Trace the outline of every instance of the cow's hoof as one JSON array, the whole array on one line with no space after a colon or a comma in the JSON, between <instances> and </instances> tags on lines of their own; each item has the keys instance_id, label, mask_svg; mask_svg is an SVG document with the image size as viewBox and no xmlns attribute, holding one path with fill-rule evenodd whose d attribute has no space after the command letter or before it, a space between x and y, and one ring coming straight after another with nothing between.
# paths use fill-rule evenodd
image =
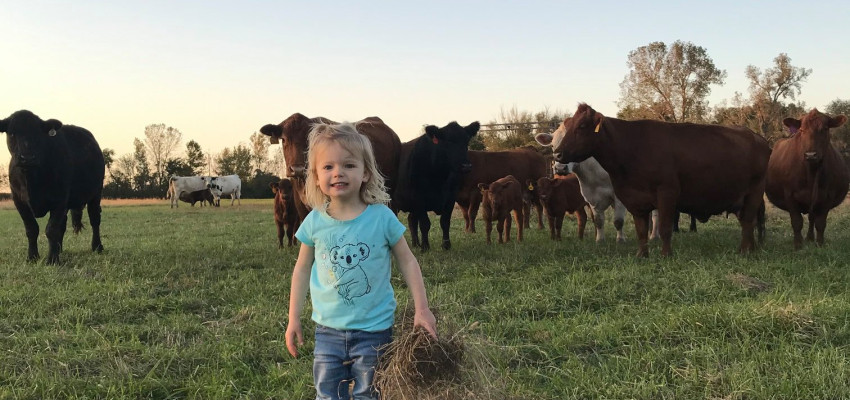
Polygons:
<instances>
[{"instance_id":1,"label":"cow's hoof","mask_svg":"<svg viewBox=\"0 0 850 400\"><path fill-rule=\"evenodd\" d=\"M442 248L445 250L450 250L451 248L451 242L449 241L443 241L442 244Z\"/></svg>"},{"instance_id":2,"label":"cow's hoof","mask_svg":"<svg viewBox=\"0 0 850 400\"><path fill-rule=\"evenodd\" d=\"M100 244L99 244L95 246L92 246L92 250L93 252L102 253L104 249L104 247Z\"/></svg>"},{"instance_id":3,"label":"cow's hoof","mask_svg":"<svg viewBox=\"0 0 850 400\"><path fill-rule=\"evenodd\" d=\"M52 255L48 256L46 260L46 264L51 265L58 265L59 263L59 259L58 254L56 255Z\"/></svg>"}]
</instances>

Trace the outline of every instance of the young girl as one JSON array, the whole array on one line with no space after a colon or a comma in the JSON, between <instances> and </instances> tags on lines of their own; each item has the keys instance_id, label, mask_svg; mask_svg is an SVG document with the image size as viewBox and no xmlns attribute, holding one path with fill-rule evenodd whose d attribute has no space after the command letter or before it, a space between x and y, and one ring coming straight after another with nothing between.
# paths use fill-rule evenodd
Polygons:
<instances>
[{"instance_id":1,"label":"young girl","mask_svg":"<svg viewBox=\"0 0 850 400\"><path fill-rule=\"evenodd\" d=\"M306 181L306 202L313 208L295 234L302 244L292 277L286 344L290 354L297 358L297 345L304 344L300 317L309 287L313 307L312 318L316 323L313 371L318 400L348 398L348 381L354 380L353 398L377 398L372 383L380 347L390 342L396 304L391 283L391 253L395 257L412 296L415 307L414 326L420 326L436 338L436 320L429 307L419 265L403 236L404 226L387 206L389 199L384 187L384 179L378 171L370 141L348 122L337 125L317 124L312 128L309 138L308 164L309 172Z\"/></svg>"}]
</instances>

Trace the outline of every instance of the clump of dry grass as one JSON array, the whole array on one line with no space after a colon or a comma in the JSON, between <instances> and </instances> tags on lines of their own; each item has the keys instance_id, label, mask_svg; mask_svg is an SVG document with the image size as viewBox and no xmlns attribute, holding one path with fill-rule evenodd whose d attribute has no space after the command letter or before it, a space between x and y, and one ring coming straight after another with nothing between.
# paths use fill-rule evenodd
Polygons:
<instances>
[{"instance_id":1,"label":"clump of dry grass","mask_svg":"<svg viewBox=\"0 0 850 400\"><path fill-rule=\"evenodd\" d=\"M413 328L413 311L408 307L394 328L396 338L386 348L378 364L374 379L374 384L383 400L397 400L502 399L506 398L502 383L490 381L500 375L484 354L485 349L480 343L470 339L478 324L474 323L460 329L446 321L438 320L439 337L435 340L422 328Z\"/></svg>"},{"instance_id":2,"label":"clump of dry grass","mask_svg":"<svg viewBox=\"0 0 850 400\"><path fill-rule=\"evenodd\" d=\"M726 276L728 280L737 286L745 290L758 293L768 290L773 286L769 283L761 280L757 278L748 276L740 273L731 273Z\"/></svg>"}]
</instances>

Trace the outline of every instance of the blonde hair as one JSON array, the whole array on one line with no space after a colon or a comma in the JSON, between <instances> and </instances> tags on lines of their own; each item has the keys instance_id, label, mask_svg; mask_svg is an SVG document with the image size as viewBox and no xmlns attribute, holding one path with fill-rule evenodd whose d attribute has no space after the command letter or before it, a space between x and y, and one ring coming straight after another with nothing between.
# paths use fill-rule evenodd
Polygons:
<instances>
[{"instance_id":1,"label":"blonde hair","mask_svg":"<svg viewBox=\"0 0 850 400\"><path fill-rule=\"evenodd\" d=\"M319 149L331 143L335 143L353 155L362 158L365 171L368 175L369 179L360 186L360 198L367 204L389 204L390 197L386 190L384 177L379 172L370 140L358 132L355 124L345 122L338 124L314 123L309 134L307 160L306 194L305 202L311 207L316 209L325 210L330 200L319 188L316 167L316 158Z\"/></svg>"}]
</instances>

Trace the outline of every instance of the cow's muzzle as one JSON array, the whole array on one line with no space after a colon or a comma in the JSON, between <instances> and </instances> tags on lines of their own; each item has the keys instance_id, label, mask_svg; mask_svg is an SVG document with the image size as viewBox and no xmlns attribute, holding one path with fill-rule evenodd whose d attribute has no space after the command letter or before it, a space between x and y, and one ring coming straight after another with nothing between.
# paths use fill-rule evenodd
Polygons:
<instances>
[{"instance_id":1,"label":"cow's muzzle","mask_svg":"<svg viewBox=\"0 0 850 400\"><path fill-rule=\"evenodd\" d=\"M299 164L297 165L293 165L289 166L287 172L287 176L293 178L299 178L303 179L306 178L306 168L304 164Z\"/></svg>"},{"instance_id":2,"label":"cow's muzzle","mask_svg":"<svg viewBox=\"0 0 850 400\"><path fill-rule=\"evenodd\" d=\"M40 165L39 159L36 155L26 154L19 154L17 157L17 165L22 168L36 167Z\"/></svg>"},{"instance_id":3,"label":"cow's muzzle","mask_svg":"<svg viewBox=\"0 0 850 400\"><path fill-rule=\"evenodd\" d=\"M817 164L822 160L822 156L820 153L816 152L805 152L804 154L804 158L808 163Z\"/></svg>"}]
</instances>

